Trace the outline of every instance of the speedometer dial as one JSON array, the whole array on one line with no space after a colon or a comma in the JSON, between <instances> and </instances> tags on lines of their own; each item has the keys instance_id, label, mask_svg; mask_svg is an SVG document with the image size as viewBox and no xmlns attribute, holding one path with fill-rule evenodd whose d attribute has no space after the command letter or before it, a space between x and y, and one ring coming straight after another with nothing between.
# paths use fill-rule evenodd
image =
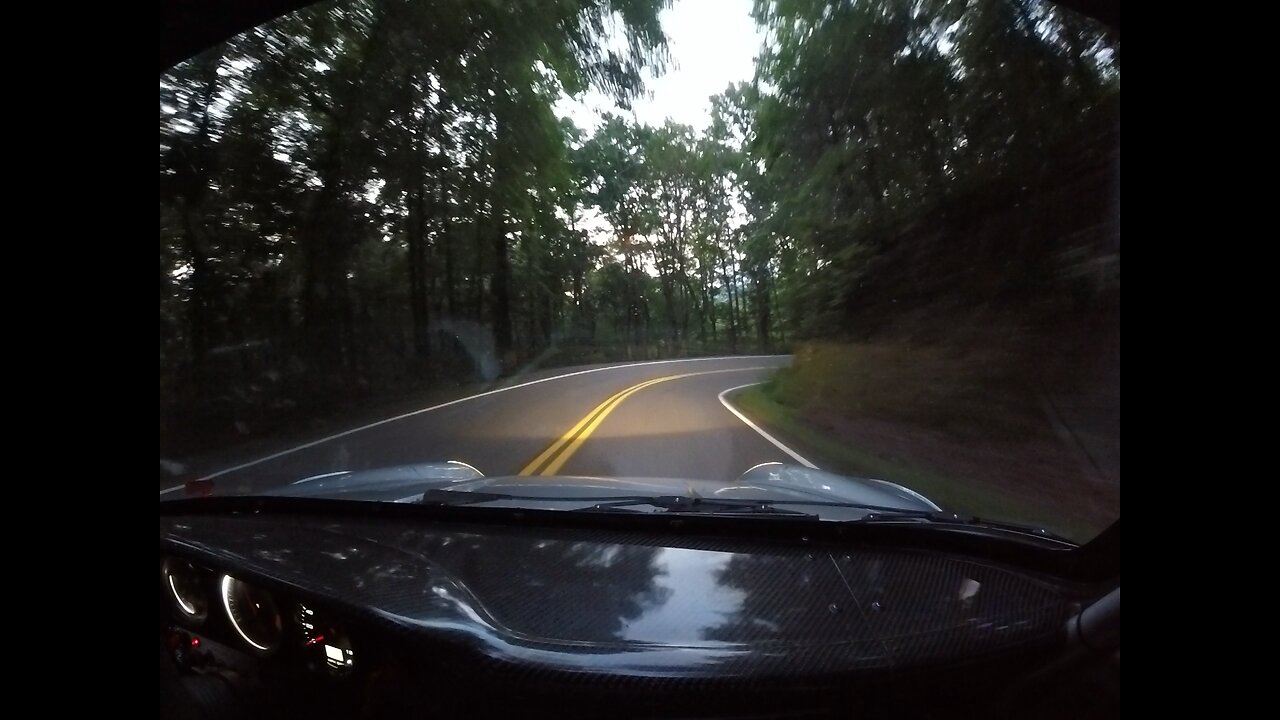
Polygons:
<instances>
[{"instance_id":1,"label":"speedometer dial","mask_svg":"<svg viewBox=\"0 0 1280 720\"><path fill-rule=\"evenodd\" d=\"M280 644L282 632L282 620L274 600L268 592L227 575L222 578L221 594L225 610L232 626L242 639L259 652L266 653L274 651Z\"/></svg>"},{"instance_id":2,"label":"speedometer dial","mask_svg":"<svg viewBox=\"0 0 1280 720\"><path fill-rule=\"evenodd\" d=\"M163 560L162 570L164 575L164 581L168 588L175 605L181 616L193 624L203 621L207 614L208 605L205 585L201 573L192 563L172 557L168 557Z\"/></svg>"}]
</instances>

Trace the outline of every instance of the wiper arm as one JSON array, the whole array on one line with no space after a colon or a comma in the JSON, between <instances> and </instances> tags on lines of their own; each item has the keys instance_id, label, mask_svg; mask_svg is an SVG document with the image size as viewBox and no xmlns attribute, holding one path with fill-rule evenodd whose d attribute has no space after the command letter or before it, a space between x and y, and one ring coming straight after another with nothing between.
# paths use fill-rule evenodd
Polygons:
<instances>
[{"instance_id":1,"label":"wiper arm","mask_svg":"<svg viewBox=\"0 0 1280 720\"><path fill-rule=\"evenodd\" d=\"M873 513L853 522L864 523L891 523L913 517L923 519L936 526L973 527L1002 531L1051 540L1056 542L1076 545L1070 539L1037 527L994 521L984 518L953 513L898 511L886 513Z\"/></svg>"},{"instance_id":2,"label":"wiper arm","mask_svg":"<svg viewBox=\"0 0 1280 720\"><path fill-rule=\"evenodd\" d=\"M596 497L529 495L517 495L500 493L464 492L433 489L424 492L421 504L441 506L455 506L514 500L554 503L582 503L582 507L572 508L576 511L603 511L624 510L632 506L650 505L672 513L742 514L770 514L812 518L818 516L798 511L773 507L776 503L770 501L672 496L602 496Z\"/></svg>"},{"instance_id":3,"label":"wiper arm","mask_svg":"<svg viewBox=\"0 0 1280 720\"><path fill-rule=\"evenodd\" d=\"M439 506L459 506L509 500L522 500L544 502L577 502L587 504L606 502L641 502L650 500L652 496L584 496L568 495L564 496L542 495L523 495L474 491L453 491L437 489L427 489L419 500L420 504Z\"/></svg>"},{"instance_id":4,"label":"wiper arm","mask_svg":"<svg viewBox=\"0 0 1280 720\"><path fill-rule=\"evenodd\" d=\"M649 505L660 508L668 513L747 514L771 514L817 518L817 516L799 511L775 507L776 503L765 500L731 499L678 496L652 496L621 499L598 503L587 509L594 511L607 511L641 505Z\"/></svg>"},{"instance_id":5,"label":"wiper arm","mask_svg":"<svg viewBox=\"0 0 1280 720\"><path fill-rule=\"evenodd\" d=\"M454 506L483 503L517 498L517 496L499 493L489 493L473 491L461 492L436 489L427 489L418 501L421 504L439 506Z\"/></svg>"},{"instance_id":6,"label":"wiper arm","mask_svg":"<svg viewBox=\"0 0 1280 720\"><path fill-rule=\"evenodd\" d=\"M917 519L938 526L977 526L1035 536L1062 542L1071 541L1043 530L952 513L924 510L914 510L859 503L797 499L743 499L694 497L673 495L651 496L570 496L520 495L471 491L465 492L431 489L425 492L420 502L427 505L458 506L510 500L555 503L582 503L572 511L589 512L624 511L631 507L647 505L661 509L664 513L726 515L768 515L820 519L819 515L781 507L785 505L799 505L818 508L827 507L868 511L865 516L847 522L862 524L891 523Z\"/></svg>"},{"instance_id":7,"label":"wiper arm","mask_svg":"<svg viewBox=\"0 0 1280 720\"><path fill-rule=\"evenodd\" d=\"M464 492L435 489L428 489L420 500L422 504L441 506L455 506L514 500L525 500L539 502L566 502L583 503L584 507L575 509L587 511L609 511L643 505L650 505L672 513L737 514L773 514L817 518L817 515L779 507L785 505L796 505L864 510L869 513L855 522L891 521L911 518L939 521L956 521L957 517L924 510L912 510L876 505L846 502L799 499L776 499L710 498L672 495L652 496L586 496L520 495L471 491Z\"/></svg>"}]
</instances>

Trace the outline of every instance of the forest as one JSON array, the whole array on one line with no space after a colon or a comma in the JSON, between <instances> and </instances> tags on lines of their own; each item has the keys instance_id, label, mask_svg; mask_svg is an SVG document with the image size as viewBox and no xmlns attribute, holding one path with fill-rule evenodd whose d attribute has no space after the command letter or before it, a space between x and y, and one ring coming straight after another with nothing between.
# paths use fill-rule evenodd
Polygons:
<instances>
[{"instance_id":1,"label":"forest","mask_svg":"<svg viewBox=\"0 0 1280 720\"><path fill-rule=\"evenodd\" d=\"M1090 338L1095 328L1117 324L1119 309L1119 40L1104 26L1043 0L756 0L752 16L765 33L754 76L712 97L708 128L638 123L628 108L672 61L660 19L667 0L341 0L320 3L257 28L173 67L160 78L160 418L162 454L192 451L442 386L488 382L536 367L713 354L788 352L809 342L907 338L916 343L1000 341L1031 347ZM605 92L617 105L595 128L579 128L554 110L559 97Z\"/></svg>"}]
</instances>

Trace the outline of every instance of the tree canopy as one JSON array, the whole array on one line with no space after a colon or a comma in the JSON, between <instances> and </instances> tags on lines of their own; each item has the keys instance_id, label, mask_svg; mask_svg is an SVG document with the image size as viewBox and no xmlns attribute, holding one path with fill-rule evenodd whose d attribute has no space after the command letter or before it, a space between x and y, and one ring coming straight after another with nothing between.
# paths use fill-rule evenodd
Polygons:
<instances>
[{"instance_id":1,"label":"tree canopy","mask_svg":"<svg viewBox=\"0 0 1280 720\"><path fill-rule=\"evenodd\" d=\"M255 29L172 68L160 81L161 443L248 433L276 418L302 416L406 388L495 376L557 353L565 361L783 349L797 339L945 328L964 312L1015 312L1029 325L1113 308L1118 301L1119 40L1102 27L1042 0L756 0L754 17L767 33L754 76L715 95L705 132L670 122L654 128L629 118L625 111L670 59L659 16L667 0L347 0L321 3ZM553 111L558 98L592 89L606 93L618 106L593 129L579 128Z\"/></svg>"}]
</instances>

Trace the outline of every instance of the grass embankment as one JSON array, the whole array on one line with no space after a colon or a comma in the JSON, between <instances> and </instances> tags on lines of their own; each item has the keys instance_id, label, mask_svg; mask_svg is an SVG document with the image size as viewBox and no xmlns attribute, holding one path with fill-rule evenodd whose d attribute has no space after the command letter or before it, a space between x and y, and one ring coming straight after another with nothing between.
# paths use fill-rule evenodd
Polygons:
<instances>
[{"instance_id":1,"label":"grass embankment","mask_svg":"<svg viewBox=\"0 0 1280 720\"><path fill-rule=\"evenodd\" d=\"M1105 474L1082 462L1081 446L1071 446L1046 413L1045 368L1029 365L1026 357L998 351L924 346L902 342L814 343L797 348L792 366L735 398L739 407L771 428L822 467L839 473L887 479L921 492L945 508L992 519L1036 525L1078 541L1090 539L1117 517L1119 505L1118 467ZM1083 428L1084 435L1106 432L1106 428Z\"/></svg>"}]
</instances>

